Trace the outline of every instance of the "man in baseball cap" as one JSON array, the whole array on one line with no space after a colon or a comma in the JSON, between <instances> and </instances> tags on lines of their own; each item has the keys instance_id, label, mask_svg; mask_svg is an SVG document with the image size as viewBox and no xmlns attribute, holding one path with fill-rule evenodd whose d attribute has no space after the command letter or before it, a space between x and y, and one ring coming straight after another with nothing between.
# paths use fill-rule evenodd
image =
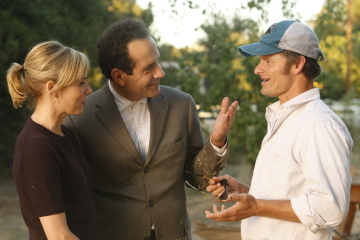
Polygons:
<instances>
[{"instance_id":1,"label":"man in baseball cap","mask_svg":"<svg viewBox=\"0 0 360 240\"><path fill-rule=\"evenodd\" d=\"M277 97L280 100L267 107L265 116L268 123L268 132L264 138L256 162L250 187L229 176L223 176L210 180L207 190L216 196L223 192L223 188L217 183L223 179L228 179L230 193L228 201L236 201L235 205L227 209L223 207L219 210L215 205L212 212L206 211L206 217L219 221L241 221L241 239L303 239L310 240L331 239L333 228L342 222L348 211L351 180L349 166L353 141L344 123L320 98L319 88L313 88L313 79L322 72L317 60L324 60L324 55L320 49L316 34L306 25L298 21L291 21L287 20L273 24L265 33L259 42L238 47L239 52L245 57L258 56L260 60L254 71L260 77L262 87L261 91L264 96Z\"/></svg>"}]
</instances>

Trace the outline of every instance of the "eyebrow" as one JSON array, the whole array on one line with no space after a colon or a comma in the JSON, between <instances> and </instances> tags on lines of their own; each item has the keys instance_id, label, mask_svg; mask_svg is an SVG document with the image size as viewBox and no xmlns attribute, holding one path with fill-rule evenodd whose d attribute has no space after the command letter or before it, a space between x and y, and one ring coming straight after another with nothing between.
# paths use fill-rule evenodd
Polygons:
<instances>
[{"instance_id":1,"label":"eyebrow","mask_svg":"<svg viewBox=\"0 0 360 240\"><path fill-rule=\"evenodd\" d=\"M147 65L143 68L143 72L147 71L152 69L156 63L157 62L152 62L154 63L151 63Z\"/></svg>"},{"instance_id":2,"label":"eyebrow","mask_svg":"<svg viewBox=\"0 0 360 240\"><path fill-rule=\"evenodd\" d=\"M258 59L261 60L271 60L272 58L272 57L268 55L263 55L265 56L262 56Z\"/></svg>"},{"instance_id":3,"label":"eyebrow","mask_svg":"<svg viewBox=\"0 0 360 240\"><path fill-rule=\"evenodd\" d=\"M152 69L155 65L161 61L161 58L159 57L156 59L157 60L145 66L142 70L142 72L148 71Z\"/></svg>"}]
</instances>

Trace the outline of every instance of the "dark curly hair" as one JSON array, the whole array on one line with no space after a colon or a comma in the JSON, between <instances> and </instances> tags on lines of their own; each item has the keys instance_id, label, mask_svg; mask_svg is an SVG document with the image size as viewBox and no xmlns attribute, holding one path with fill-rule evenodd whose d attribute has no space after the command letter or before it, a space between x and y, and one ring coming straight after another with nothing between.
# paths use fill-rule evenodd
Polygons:
<instances>
[{"instance_id":1,"label":"dark curly hair","mask_svg":"<svg viewBox=\"0 0 360 240\"><path fill-rule=\"evenodd\" d=\"M117 68L123 71L128 75L132 75L132 70L135 64L129 55L128 50L128 43L134 40L139 39L144 39L150 36L149 32L145 25L142 21L130 18L125 18L110 25L103 33L100 37L97 43L98 63L102 71L106 78L112 79L111 74L112 69Z\"/></svg>"}]
</instances>

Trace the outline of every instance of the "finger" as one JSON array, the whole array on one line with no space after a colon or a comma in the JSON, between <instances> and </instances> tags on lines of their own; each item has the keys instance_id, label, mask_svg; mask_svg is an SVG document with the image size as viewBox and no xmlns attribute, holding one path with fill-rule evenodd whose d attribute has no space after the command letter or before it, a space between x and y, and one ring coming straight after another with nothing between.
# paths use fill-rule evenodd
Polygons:
<instances>
[{"instance_id":1,"label":"finger","mask_svg":"<svg viewBox=\"0 0 360 240\"><path fill-rule=\"evenodd\" d=\"M217 212L211 213L210 211L206 211L205 214L206 214L206 218L212 219L218 222L229 221L231 221L231 218L233 218L231 214L227 213L228 209L226 210L223 211L225 212Z\"/></svg>"},{"instance_id":2,"label":"finger","mask_svg":"<svg viewBox=\"0 0 360 240\"><path fill-rule=\"evenodd\" d=\"M213 193L215 191L216 191L215 194L215 195L218 194L218 190L216 189L221 188L219 186L215 185L210 185L206 187L206 191Z\"/></svg>"},{"instance_id":3,"label":"finger","mask_svg":"<svg viewBox=\"0 0 360 240\"><path fill-rule=\"evenodd\" d=\"M216 182L218 182L222 180L222 176L214 176L212 179Z\"/></svg>"},{"instance_id":4,"label":"finger","mask_svg":"<svg viewBox=\"0 0 360 240\"><path fill-rule=\"evenodd\" d=\"M217 207L215 203L213 206L213 211L214 213L218 213L219 212Z\"/></svg>"},{"instance_id":5,"label":"finger","mask_svg":"<svg viewBox=\"0 0 360 240\"><path fill-rule=\"evenodd\" d=\"M232 118L234 117L237 110L238 102L236 101L234 102L233 102L231 106L230 106L228 111L228 115Z\"/></svg>"},{"instance_id":6,"label":"finger","mask_svg":"<svg viewBox=\"0 0 360 240\"><path fill-rule=\"evenodd\" d=\"M210 179L208 183L211 185L216 185L217 183L216 179L212 178L214 179Z\"/></svg>"},{"instance_id":7,"label":"finger","mask_svg":"<svg viewBox=\"0 0 360 240\"><path fill-rule=\"evenodd\" d=\"M223 179L220 177L214 177L208 181L209 185L216 185Z\"/></svg>"},{"instance_id":8,"label":"finger","mask_svg":"<svg viewBox=\"0 0 360 240\"><path fill-rule=\"evenodd\" d=\"M246 201L246 197L248 194L241 193L243 194L230 193L228 197L227 202L233 202L237 201L241 202Z\"/></svg>"},{"instance_id":9,"label":"finger","mask_svg":"<svg viewBox=\"0 0 360 240\"><path fill-rule=\"evenodd\" d=\"M228 126L231 126L233 123L233 119L234 121L235 114L237 110L237 103L238 102L234 103L230 106L226 115L227 116L224 116L226 122Z\"/></svg>"},{"instance_id":10,"label":"finger","mask_svg":"<svg viewBox=\"0 0 360 240\"><path fill-rule=\"evenodd\" d=\"M229 99L228 97L224 97L224 98L221 103L221 107L220 112L221 113L225 114L227 112L229 103Z\"/></svg>"},{"instance_id":11,"label":"finger","mask_svg":"<svg viewBox=\"0 0 360 240\"><path fill-rule=\"evenodd\" d=\"M213 196L215 196L219 198L221 197L225 190L225 188L223 187L221 187L212 192Z\"/></svg>"},{"instance_id":12,"label":"finger","mask_svg":"<svg viewBox=\"0 0 360 240\"><path fill-rule=\"evenodd\" d=\"M229 202L234 202L238 201L237 195L240 195L236 193L229 193L227 199L224 201ZM220 199L220 196L219 197Z\"/></svg>"},{"instance_id":13,"label":"finger","mask_svg":"<svg viewBox=\"0 0 360 240\"><path fill-rule=\"evenodd\" d=\"M222 205L221 207L221 211L225 210L226 209L225 205Z\"/></svg>"},{"instance_id":14,"label":"finger","mask_svg":"<svg viewBox=\"0 0 360 240\"><path fill-rule=\"evenodd\" d=\"M213 192L216 188L216 184L215 186L213 185L209 185L206 187L206 191L211 192Z\"/></svg>"},{"instance_id":15,"label":"finger","mask_svg":"<svg viewBox=\"0 0 360 240\"><path fill-rule=\"evenodd\" d=\"M234 101L231 105L231 107L235 110L237 110L238 102L239 101Z\"/></svg>"},{"instance_id":16,"label":"finger","mask_svg":"<svg viewBox=\"0 0 360 240\"><path fill-rule=\"evenodd\" d=\"M232 117L228 114L230 113L228 113L224 115L223 120L223 125L226 129L227 128L232 124Z\"/></svg>"},{"instance_id":17,"label":"finger","mask_svg":"<svg viewBox=\"0 0 360 240\"><path fill-rule=\"evenodd\" d=\"M213 195L217 196L218 197L219 197L224 193L225 189L224 185L223 187L220 183L217 184L218 188L217 189L213 191Z\"/></svg>"}]
</instances>

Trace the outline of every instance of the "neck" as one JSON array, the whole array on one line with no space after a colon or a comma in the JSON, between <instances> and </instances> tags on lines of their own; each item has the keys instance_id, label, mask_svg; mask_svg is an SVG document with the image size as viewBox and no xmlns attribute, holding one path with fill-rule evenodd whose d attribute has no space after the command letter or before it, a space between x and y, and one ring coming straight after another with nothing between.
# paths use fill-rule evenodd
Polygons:
<instances>
[{"instance_id":1,"label":"neck","mask_svg":"<svg viewBox=\"0 0 360 240\"><path fill-rule=\"evenodd\" d=\"M122 97L130 101L138 101L142 99L143 98L140 98L133 96L127 92L127 90L122 86L113 81L110 81L110 83L114 90Z\"/></svg>"},{"instance_id":2,"label":"neck","mask_svg":"<svg viewBox=\"0 0 360 240\"><path fill-rule=\"evenodd\" d=\"M66 115L62 116L62 115L57 114L54 107L50 105L46 106L39 104L38 103L34 112L31 117L34 122L41 125L46 128L52 132L61 136L65 135L64 134L61 129L61 125Z\"/></svg>"},{"instance_id":3,"label":"neck","mask_svg":"<svg viewBox=\"0 0 360 240\"><path fill-rule=\"evenodd\" d=\"M301 75L302 76L297 77L292 86L292 90L283 95L279 96L278 97L280 101L281 104L283 104L288 101L297 96L313 88L313 81L311 80L306 79L305 77Z\"/></svg>"}]
</instances>

